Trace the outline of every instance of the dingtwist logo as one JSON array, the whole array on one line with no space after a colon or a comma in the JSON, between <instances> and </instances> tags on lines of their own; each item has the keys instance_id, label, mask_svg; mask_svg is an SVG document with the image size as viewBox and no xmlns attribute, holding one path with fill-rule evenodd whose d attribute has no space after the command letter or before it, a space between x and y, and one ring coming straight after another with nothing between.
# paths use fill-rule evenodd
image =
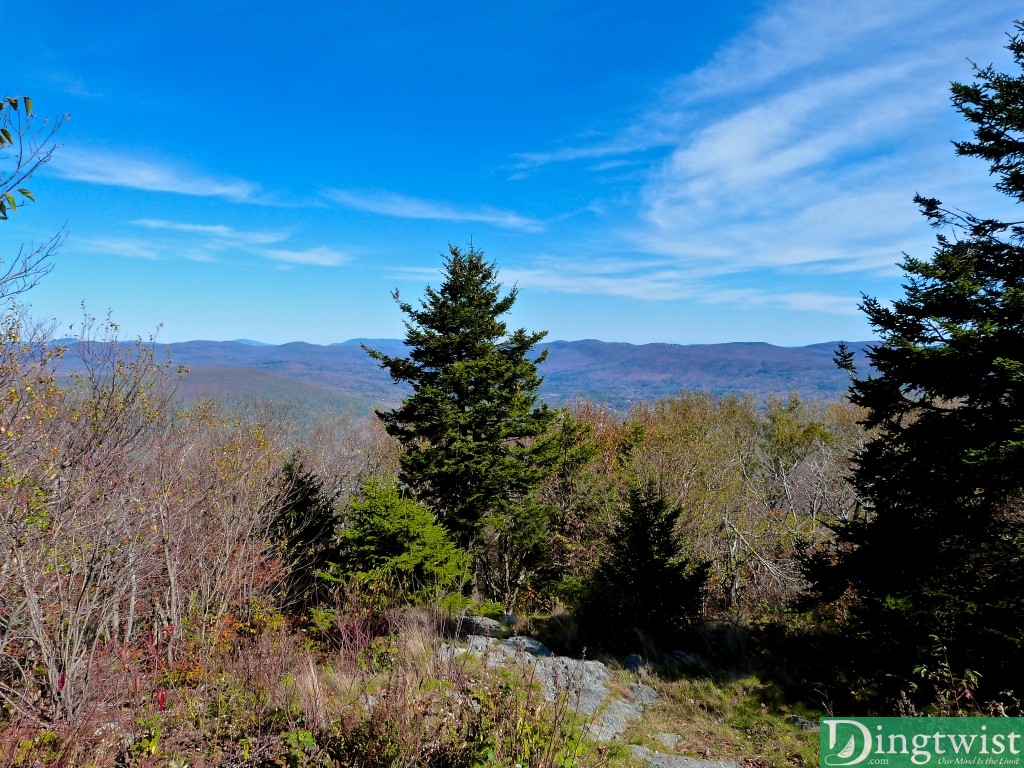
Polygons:
<instances>
[{"instance_id":1,"label":"dingtwist logo","mask_svg":"<svg viewBox=\"0 0 1024 768\"><path fill-rule=\"evenodd\" d=\"M821 723L822 728L826 730L828 754L823 748L821 758L824 765L836 767L851 766L859 764L869 757L872 751L872 742L871 733L865 725L857 720L847 719L822 718ZM841 749L835 751L841 743Z\"/></svg>"},{"instance_id":2,"label":"dingtwist logo","mask_svg":"<svg viewBox=\"0 0 1024 768\"><path fill-rule=\"evenodd\" d=\"M993 766L1004 768L1024 768L1024 719L998 717L838 718L821 718L820 742L821 765L830 768L885 766L889 768L979 768Z\"/></svg>"}]
</instances>

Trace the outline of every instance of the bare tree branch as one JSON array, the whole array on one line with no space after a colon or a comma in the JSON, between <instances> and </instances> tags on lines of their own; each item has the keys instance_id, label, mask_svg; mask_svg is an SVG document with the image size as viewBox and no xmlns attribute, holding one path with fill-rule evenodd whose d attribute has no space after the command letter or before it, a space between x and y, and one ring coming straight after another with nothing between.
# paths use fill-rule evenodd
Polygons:
<instances>
[{"instance_id":1,"label":"bare tree branch","mask_svg":"<svg viewBox=\"0 0 1024 768\"><path fill-rule=\"evenodd\" d=\"M68 117L66 115L53 120L44 118L40 124L32 111L32 100L25 96L0 98L0 221L5 221L21 207L35 201L32 192L24 186L39 168L49 162L58 146L54 140L57 132ZM59 232L44 242L20 247L16 256L8 261L0 254L0 310L8 305L12 298L32 288L52 269L51 258L64 241L66 231L62 227Z\"/></svg>"}]
</instances>

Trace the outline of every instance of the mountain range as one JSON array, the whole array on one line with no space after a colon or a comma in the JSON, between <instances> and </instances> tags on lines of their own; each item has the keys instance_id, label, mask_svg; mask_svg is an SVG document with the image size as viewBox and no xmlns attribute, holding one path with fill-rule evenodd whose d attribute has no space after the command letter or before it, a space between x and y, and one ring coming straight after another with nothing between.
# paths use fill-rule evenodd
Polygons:
<instances>
[{"instance_id":1,"label":"mountain range","mask_svg":"<svg viewBox=\"0 0 1024 768\"><path fill-rule=\"evenodd\" d=\"M682 389L721 394L751 395L759 401L772 394L785 397L794 392L804 399L832 400L844 396L850 378L831 361L838 341L799 347L782 347L756 342L696 345L615 343L593 340L544 342L536 348L537 355L546 350L549 357L538 367L544 378L540 393L543 400L556 408L578 398L589 398L622 412L639 401L653 401L678 394ZM410 390L392 382L387 372L365 353L362 344L394 356L405 354L403 341L391 339L355 339L325 346L299 342L278 345L260 344L249 341L193 341L163 345L173 362L190 368L178 392L186 402L205 394L219 399L262 398L279 401L292 400L312 407L350 410L360 414L396 405ZM858 369L866 369L865 347L873 342L852 342L847 345L857 352Z\"/></svg>"}]
</instances>

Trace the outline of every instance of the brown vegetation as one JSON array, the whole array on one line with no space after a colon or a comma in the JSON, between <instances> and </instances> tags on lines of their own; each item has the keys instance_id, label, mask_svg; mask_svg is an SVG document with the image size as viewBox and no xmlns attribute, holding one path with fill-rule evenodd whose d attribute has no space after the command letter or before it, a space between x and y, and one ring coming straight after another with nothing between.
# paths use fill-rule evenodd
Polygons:
<instances>
[{"instance_id":1,"label":"brown vegetation","mask_svg":"<svg viewBox=\"0 0 1024 768\"><path fill-rule=\"evenodd\" d=\"M499 765L528 748L532 765L546 764L574 744L530 688L439 663L432 631L396 631L396 602L355 602L343 593L297 612L283 600L286 559L273 523L281 508L280 476L285 463L299 461L339 511L367 476L395 476L397 448L373 420L322 419L298 429L287 411L254 405L228 411L209 400L176 409L173 396L180 371L156 358L151 344L116 345L113 325L88 322L74 348L54 347L45 330L9 315L0 352L3 404L0 420L0 544L0 721L4 722L0 764L229 765L263 756L266 765L344 765L346 750L381 751L382 764L471 764L490 749ZM572 602L567 584L584 582L600 561L629 478L646 477L684 508L678 532L694 555L713 564L705 615L740 622L766 619L800 587L791 558L796 538L815 533L852 502L840 479L853 430L847 409L774 401L761 410L750 400L686 394L617 416L588 401L572 406L560 470L546 484L541 499L557 508L554 564L526 587L524 600L541 609ZM73 384L58 386L55 369L76 358Z\"/></svg>"}]
</instances>

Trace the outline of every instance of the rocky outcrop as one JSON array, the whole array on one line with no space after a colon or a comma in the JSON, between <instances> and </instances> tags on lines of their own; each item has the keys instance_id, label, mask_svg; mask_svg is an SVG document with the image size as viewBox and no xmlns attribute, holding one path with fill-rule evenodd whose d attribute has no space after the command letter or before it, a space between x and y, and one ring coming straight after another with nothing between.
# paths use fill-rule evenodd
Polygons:
<instances>
[{"instance_id":1,"label":"rocky outcrop","mask_svg":"<svg viewBox=\"0 0 1024 768\"><path fill-rule=\"evenodd\" d=\"M490 667L517 663L530 666L529 673L539 686L545 699L550 702L563 701L575 712L586 719L584 730L590 738L599 741L612 741L620 738L642 717L644 710L659 703L660 696L653 688L638 682L628 685L629 696L618 695L609 688L612 672L601 662L553 655L542 643L530 637L518 636L501 639L476 635L466 638L466 646L446 644L441 647L442 657L447 658L462 654L470 654L480 657ZM653 768L741 768L738 762L722 760L710 760L663 753L638 745L629 745L632 755ZM673 734L659 733L657 739L668 750L674 750L681 737ZM633 661L634 668L640 672L648 663L637 655ZM687 655L685 663L702 662L699 657Z\"/></svg>"},{"instance_id":2,"label":"rocky outcrop","mask_svg":"<svg viewBox=\"0 0 1024 768\"><path fill-rule=\"evenodd\" d=\"M627 699L613 694L608 685L612 678L612 672L601 662L553 655L543 644L533 638L518 636L500 640L488 637L470 636L465 647L446 644L442 648L442 654L449 657L453 654L468 653L480 656L488 666L502 665L516 662L530 665L532 677L538 684L545 699L550 702L562 700L575 712L587 719L585 730L591 738L601 741L613 740L621 737L630 725L640 719L644 710L659 700L658 694L650 687L638 683L630 686L631 697Z\"/></svg>"},{"instance_id":3,"label":"rocky outcrop","mask_svg":"<svg viewBox=\"0 0 1024 768\"><path fill-rule=\"evenodd\" d=\"M660 753L639 745L630 745L629 749L633 756L652 768L742 768L738 762L724 760L712 760Z\"/></svg>"}]
</instances>

